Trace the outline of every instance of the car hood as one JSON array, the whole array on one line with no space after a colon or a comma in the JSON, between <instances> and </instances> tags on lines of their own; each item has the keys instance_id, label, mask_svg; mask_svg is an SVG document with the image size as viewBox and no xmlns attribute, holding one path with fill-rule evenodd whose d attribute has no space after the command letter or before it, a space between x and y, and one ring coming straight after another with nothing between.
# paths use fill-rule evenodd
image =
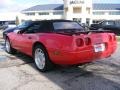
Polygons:
<instances>
[{"instance_id":1,"label":"car hood","mask_svg":"<svg viewBox=\"0 0 120 90\"><path fill-rule=\"evenodd\" d=\"M12 32L14 32L12 31L16 29L16 27L12 28L8 28L3 31L5 32L9 32L7 33Z\"/></svg>"}]
</instances>

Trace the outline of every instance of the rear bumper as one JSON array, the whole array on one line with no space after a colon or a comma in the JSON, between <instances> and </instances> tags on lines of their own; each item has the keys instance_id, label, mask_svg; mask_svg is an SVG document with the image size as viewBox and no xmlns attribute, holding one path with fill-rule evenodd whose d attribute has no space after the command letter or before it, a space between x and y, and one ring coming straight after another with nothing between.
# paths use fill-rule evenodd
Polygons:
<instances>
[{"instance_id":1,"label":"rear bumper","mask_svg":"<svg viewBox=\"0 0 120 90\"><path fill-rule=\"evenodd\" d=\"M99 59L106 58L110 56L115 52L117 45L116 43L113 43L109 44L109 46L106 46L106 50L102 52L95 52L93 47L91 50L76 51L72 52L64 51L59 51L61 52L57 55L54 55L52 58L52 59L55 64L70 65L79 64L84 63L91 62L97 59Z\"/></svg>"}]
</instances>

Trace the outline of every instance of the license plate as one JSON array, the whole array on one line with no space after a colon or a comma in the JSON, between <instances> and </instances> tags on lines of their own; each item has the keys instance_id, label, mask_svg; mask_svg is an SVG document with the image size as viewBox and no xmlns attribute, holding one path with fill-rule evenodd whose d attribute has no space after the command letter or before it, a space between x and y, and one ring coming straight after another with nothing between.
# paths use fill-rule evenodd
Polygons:
<instances>
[{"instance_id":1,"label":"license plate","mask_svg":"<svg viewBox=\"0 0 120 90\"><path fill-rule=\"evenodd\" d=\"M101 52L105 51L105 44L97 44L93 46L95 47L94 48L95 52Z\"/></svg>"}]
</instances>

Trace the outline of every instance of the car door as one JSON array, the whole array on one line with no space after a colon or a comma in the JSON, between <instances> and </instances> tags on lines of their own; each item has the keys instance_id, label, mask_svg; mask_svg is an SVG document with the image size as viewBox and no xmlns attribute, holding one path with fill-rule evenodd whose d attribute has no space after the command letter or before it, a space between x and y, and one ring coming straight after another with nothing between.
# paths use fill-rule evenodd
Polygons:
<instances>
[{"instance_id":1,"label":"car door","mask_svg":"<svg viewBox=\"0 0 120 90\"><path fill-rule=\"evenodd\" d=\"M25 53L29 55L32 55L32 46L34 42L38 40L38 38L36 34L39 29L40 29L41 25L40 21L39 23L37 22L33 24L23 32L20 34L18 34L16 39L15 40L16 44L16 48L20 51Z\"/></svg>"}]
</instances>

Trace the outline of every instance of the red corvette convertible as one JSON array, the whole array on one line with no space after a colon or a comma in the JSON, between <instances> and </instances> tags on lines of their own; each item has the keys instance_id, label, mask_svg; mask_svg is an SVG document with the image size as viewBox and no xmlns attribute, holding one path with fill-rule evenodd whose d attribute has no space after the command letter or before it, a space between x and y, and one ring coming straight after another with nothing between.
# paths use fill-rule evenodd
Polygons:
<instances>
[{"instance_id":1,"label":"red corvette convertible","mask_svg":"<svg viewBox=\"0 0 120 90\"><path fill-rule=\"evenodd\" d=\"M97 59L105 58L110 56L115 52L117 45L117 43L115 35L112 33L107 33L100 31L84 31L84 30L77 22L66 20L46 20L42 21L32 21L28 27L22 26L26 28L18 28L12 32L7 34L6 43L5 42L6 50L9 53L15 53L16 50L24 53L34 58L37 68L41 71L46 71L50 69L54 65L52 64L67 65L75 65L83 63L91 62Z\"/></svg>"}]
</instances>

